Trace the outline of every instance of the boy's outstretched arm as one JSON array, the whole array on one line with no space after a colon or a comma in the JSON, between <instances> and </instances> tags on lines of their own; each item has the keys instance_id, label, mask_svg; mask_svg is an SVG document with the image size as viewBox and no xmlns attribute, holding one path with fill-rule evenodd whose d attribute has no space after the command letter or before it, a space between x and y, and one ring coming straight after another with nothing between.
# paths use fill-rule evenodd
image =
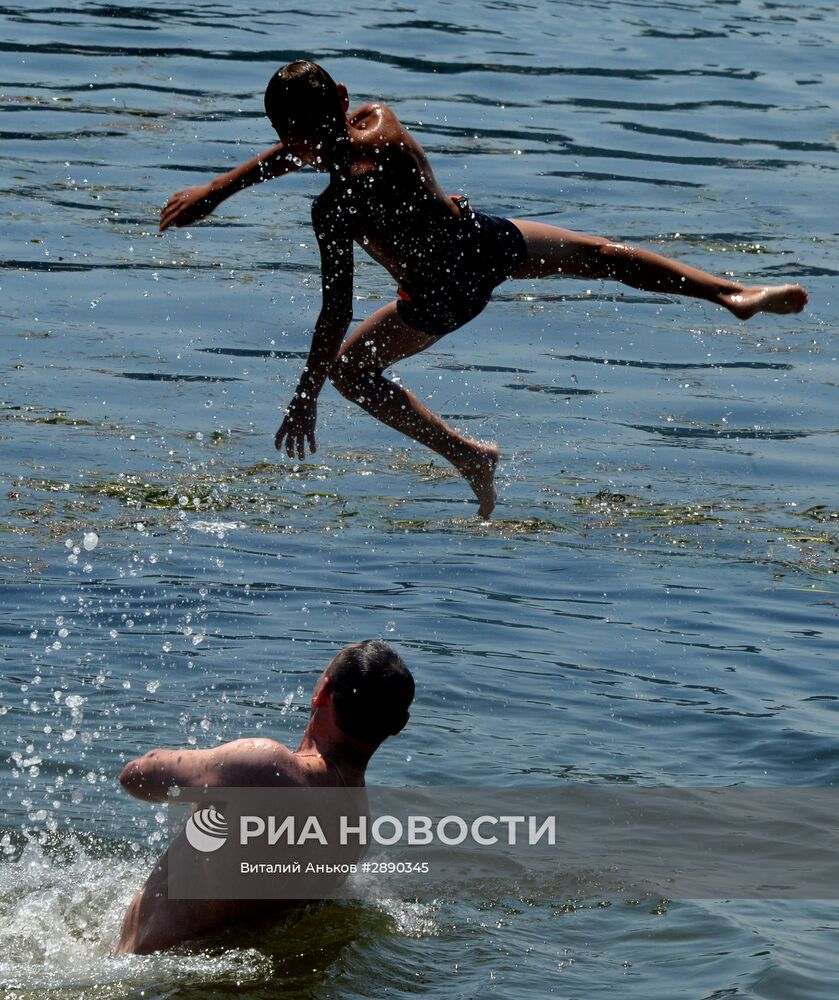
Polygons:
<instances>
[{"instance_id":1,"label":"boy's outstretched arm","mask_svg":"<svg viewBox=\"0 0 839 1000\"><path fill-rule=\"evenodd\" d=\"M310 453L316 452L315 430L317 414L317 400L336 358L345 334L352 320L353 252L352 239L336 213L316 202L311 213L321 256L323 298L322 307L315 326L307 362L281 425L275 437L275 447L280 450L285 442L285 449L290 458L303 460L307 445Z\"/></svg>"},{"instance_id":2,"label":"boy's outstretched arm","mask_svg":"<svg viewBox=\"0 0 839 1000\"><path fill-rule=\"evenodd\" d=\"M179 227L189 226L210 214L220 203L233 194L254 184L300 169L302 162L291 154L285 145L281 143L261 153L247 162L203 185L194 186L179 191L171 196L161 212L160 221L160 232L172 226Z\"/></svg>"}]
</instances>

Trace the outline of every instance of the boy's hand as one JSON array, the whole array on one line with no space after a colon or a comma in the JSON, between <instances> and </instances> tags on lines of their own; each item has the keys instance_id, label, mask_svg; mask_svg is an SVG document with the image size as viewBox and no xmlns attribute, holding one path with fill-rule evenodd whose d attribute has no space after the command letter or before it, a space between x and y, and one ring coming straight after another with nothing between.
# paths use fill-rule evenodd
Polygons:
<instances>
[{"instance_id":1,"label":"boy's hand","mask_svg":"<svg viewBox=\"0 0 839 1000\"><path fill-rule=\"evenodd\" d=\"M222 200L213 189L211 185L207 184L188 188L177 192L171 196L161 212L159 231L163 231L171 226L180 227L188 226L204 218L212 212Z\"/></svg>"},{"instance_id":2,"label":"boy's hand","mask_svg":"<svg viewBox=\"0 0 839 1000\"><path fill-rule=\"evenodd\" d=\"M317 415L317 401L314 394L297 391L291 401L281 425L275 436L275 448L281 450L285 440L285 450L290 458L301 460L305 458L307 444L311 454L316 452L315 430Z\"/></svg>"}]
</instances>

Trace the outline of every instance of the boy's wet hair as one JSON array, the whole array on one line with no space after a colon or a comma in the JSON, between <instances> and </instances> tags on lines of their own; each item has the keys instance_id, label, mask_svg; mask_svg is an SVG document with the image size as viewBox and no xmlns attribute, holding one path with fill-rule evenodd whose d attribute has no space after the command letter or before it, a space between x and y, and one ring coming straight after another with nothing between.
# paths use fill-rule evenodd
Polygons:
<instances>
[{"instance_id":1,"label":"boy's wet hair","mask_svg":"<svg viewBox=\"0 0 839 1000\"><path fill-rule=\"evenodd\" d=\"M326 673L332 685L332 702L337 724L347 735L376 746L389 736L399 732L407 720L409 707L414 697L415 685L411 672L393 648L382 640L366 640L358 645L345 648L334 659Z\"/></svg>"},{"instance_id":2,"label":"boy's wet hair","mask_svg":"<svg viewBox=\"0 0 839 1000\"><path fill-rule=\"evenodd\" d=\"M345 119L340 95L335 81L321 66L308 60L298 60L283 67L270 79L264 97L265 111L272 125L282 138L307 138L316 139L327 136L344 126Z\"/></svg>"}]
</instances>

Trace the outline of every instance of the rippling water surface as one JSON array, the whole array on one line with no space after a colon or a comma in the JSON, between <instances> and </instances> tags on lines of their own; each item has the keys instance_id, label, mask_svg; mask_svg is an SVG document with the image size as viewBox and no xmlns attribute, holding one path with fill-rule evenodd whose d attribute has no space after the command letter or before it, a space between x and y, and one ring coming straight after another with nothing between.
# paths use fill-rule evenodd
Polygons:
<instances>
[{"instance_id":1,"label":"rippling water surface","mask_svg":"<svg viewBox=\"0 0 839 1000\"><path fill-rule=\"evenodd\" d=\"M507 785L557 782L824 785L839 777L837 662L837 138L836 9L825 2L441 2L394 2L347 14L320 0L289 8L259 0L143 6L35 1L2 7L2 406L2 718L4 753L0 880L0 981L9 997L544 997L831 998L835 995L837 908L823 903L696 903L607 898L442 900L430 906L378 898L302 911L283 925L177 957L110 959L120 915L163 837L159 815L119 791L121 762L154 745L206 745L256 732L293 742L303 730L312 681L341 644L375 634L393 640L415 671L419 693L409 728L373 760L371 783ZM752 282L801 281L812 293L808 312L741 323L708 305L571 280L507 283L479 319L398 368L401 378L460 428L502 445L501 500L493 524L478 525L465 486L426 452L378 425L327 388L320 403L320 450L312 461L292 467L272 450L272 437L301 368L319 301L318 257L307 216L324 179L307 173L237 195L200 227L158 236L155 215L171 191L222 172L272 143L260 93L274 68L303 54L321 60L358 102L381 97L419 135L446 190L468 192L479 208L622 238ZM355 312L360 319L394 295L392 280L370 261L358 259Z\"/></svg>"}]
</instances>

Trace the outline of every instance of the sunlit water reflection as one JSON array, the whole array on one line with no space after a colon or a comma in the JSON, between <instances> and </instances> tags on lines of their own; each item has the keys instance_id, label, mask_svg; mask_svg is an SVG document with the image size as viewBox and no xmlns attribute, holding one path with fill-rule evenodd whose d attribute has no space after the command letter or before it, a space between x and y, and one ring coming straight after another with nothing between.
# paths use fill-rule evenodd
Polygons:
<instances>
[{"instance_id":1,"label":"sunlit water reflection","mask_svg":"<svg viewBox=\"0 0 839 1000\"><path fill-rule=\"evenodd\" d=\"M162 812L126 799L115 780L123 761L154 744L202 746L256 732L293 742L303 729L312 681L340 644L373 634L393 640L417 673L418 697L410 727L375 760L370 779L382 783L507 785L563 782L824 785L837 780L836 649L836 231L829 217L839 119L833 57L838 39L833 8L816 2L430 4L343 13L324 3L286 10L260 2L154 7L84 4L66 12L42 1L4 10L3 392L0 421L4 473L0 710L6 749L0 876L0 980L9 996L348 997L377 995L500 996L834 997L835 907L802 903L681 903L644 899L475 899L421 905L379 898L300 911L275 928L236 933L187 953L113 960L118 918L163 840ZM501 443L500 503L493 524L477 525L464 485L427 453L379 427L327 388L321 400L318 455L292 468L270 447L282 408L295 385L319 302L318 256L307 218L323 179L308 173L237 196L200 228L158 236L155 215L170 191L223 171L273 141L261 111L261 90L273 68L303 53L322 59L359 101L382 96L420 136L447 191L466 190L479 208L611 235L757 282L800 280L812 293L807 313L740 324L712 307L571 280L505 284L480 319L399 368L400 377L460 428ZM357 254L356 318L393 297L392 281Z\"/></svg>"}]
</instances>

